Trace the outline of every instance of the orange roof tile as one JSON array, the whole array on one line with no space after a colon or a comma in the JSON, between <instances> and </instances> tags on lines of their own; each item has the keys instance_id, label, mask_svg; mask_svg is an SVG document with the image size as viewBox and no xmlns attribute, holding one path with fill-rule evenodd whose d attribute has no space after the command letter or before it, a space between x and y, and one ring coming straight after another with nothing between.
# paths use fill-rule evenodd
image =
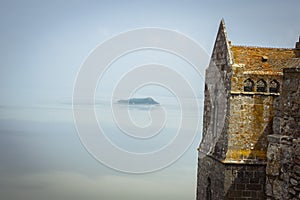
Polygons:
<instances>
[{"instance_id":1,"label":"orange roof tile","mask_svg":"<svg viewBox=\"0 0 300 200\"><path fill-rule=\"evenodd\" d=\"M244 70L251 71L260 71L264 72L271 71L280 71L284 68L289 67L290 63L296 60L300 61L299 60L300 54L300 49L286 48L273 48L259 47L237 46L231 46L231 51L233 58L234 63L239 64L245 64Z\"/></svg>"}]
</instances>

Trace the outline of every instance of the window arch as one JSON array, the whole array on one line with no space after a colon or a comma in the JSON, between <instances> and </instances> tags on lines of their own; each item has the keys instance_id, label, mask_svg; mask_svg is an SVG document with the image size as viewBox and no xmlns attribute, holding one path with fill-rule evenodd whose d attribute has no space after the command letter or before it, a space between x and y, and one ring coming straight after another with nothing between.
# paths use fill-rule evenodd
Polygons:
<instances>
[{"instance_id":1,"label":"window arch","mask_svg":"<svg viewBox=\"0 0 300 200\"><path fill-rule=\"evenodd\" d=\"M253 92L254 88L254 83L249 77L248 79L244 81L244 91L247 92Z\"/></svg>"},{"instance_id":2,"label":"window arch","mask_svg":"<svg viewBox=\"0 0 300 200\"><path fill-rule=\"evenodd\" d=\"M269 92L272 93L278 93L279 91L279 85L278 81L274 79L274 81L273 79L270 83Z\"/></svg>"},{"instance_id":3,"label":"window arch","mask_svg":"<svg viewBox=\"0 0 300 200\"><path fill-rule=\"evenodd\" d=\"M262 79L261 79L257 82L256 87L256 91L259 92L266 92L267 86L266 82Z\"/></svg>"}]
</instances>

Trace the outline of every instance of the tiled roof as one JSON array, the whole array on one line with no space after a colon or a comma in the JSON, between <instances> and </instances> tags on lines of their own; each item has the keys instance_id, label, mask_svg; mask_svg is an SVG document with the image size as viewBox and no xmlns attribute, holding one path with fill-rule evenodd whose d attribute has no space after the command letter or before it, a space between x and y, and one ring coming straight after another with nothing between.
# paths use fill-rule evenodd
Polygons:
<instances>
[{"instance_id":1,"label":"tiled roof","mask_svg":"<svg viewBox=\"0 0 300 200\"><path fill-rule=\"evenodd\" d=\"M244 70L251 71L265 71L282 71L283 68L289 67L290 63L295 63L295 62L299 63L300 53L300 49L286 48L275 48L259 47L237 46L231 46L231 51L234 63L239 64L244 64L245 66Z\"/></svg>"}]
</instances>

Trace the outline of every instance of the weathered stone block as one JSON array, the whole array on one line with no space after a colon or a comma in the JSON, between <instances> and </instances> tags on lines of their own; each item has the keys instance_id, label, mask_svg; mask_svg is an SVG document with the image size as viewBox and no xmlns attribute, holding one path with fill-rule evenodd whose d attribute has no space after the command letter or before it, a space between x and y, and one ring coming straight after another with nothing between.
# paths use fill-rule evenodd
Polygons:
<instances>
[{"instance_id":1,"label":"weathered stone block","mask_svg":"<svg viewBox=\"0 0 300 200\"><path fill-rule=\"evenodd\" d=\"M290 183L294 186L298 185L298 181L296 179L292 178L290 179Z\"/></svg>"},{"instance_id":2,"label":"weathered stone block","mask_svg":"<svg viewBox=\"0 0 300 200\"><path fill-rule=\"evenodd\" d=\"M296 174L300 175L300 166L299 165L295 165L294 168L294 170L293 170Z\"/></svg>"}]
</instances>

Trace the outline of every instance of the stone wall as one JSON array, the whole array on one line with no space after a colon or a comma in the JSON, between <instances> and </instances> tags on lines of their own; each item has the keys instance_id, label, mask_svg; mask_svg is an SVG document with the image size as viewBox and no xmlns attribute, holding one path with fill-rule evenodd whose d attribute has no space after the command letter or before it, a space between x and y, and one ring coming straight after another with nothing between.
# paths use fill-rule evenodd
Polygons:
<instances>
[{"instance_id":1,"label":"stone wall","mask_svg":"<svg viewBox=\"0 0 300 200\"><path fill-rule=\"evenodd\" d=\"M269 135L268 159L268 163L266 171L267 176L266 187L266 193L269 200L274 199L278 200L289 199L300 199L300 178L300 139L293 139L292 137L280 135Z\"/></svg>"},{"instance_id":2,"label":"stone wall","mask_svg":"<svg viewBox=\"0 0 300 200\"><path fill-rule=\"evenodd\" d=\"M265 200L265 165L254 165L232 164L228 165L227 163L225 171L225 186L224 184L225 198L227 200L238 200L242 199L253 200Z\"/></svg>"},{"instance_id":3,"label":"stone wall","mask_svg":"<svg viewBox=\"0 0 300 200\"><path fill-rule=\"evenodd\" d=\"M283 69L286 64L297 57L297 50L293 49L275 48L251 47L235 46L231 46L234 64L232 66L231 90L229 123L228 136L228 150L226 156L226 162L232 162L265 163L267 158L267 147L268 145L267 136L273 134L272 123L273 125L274 108L273 103L275 98L280 95L280 90L282 86L282 81Z\"/></svg>"},{"instance_id":4,"label":"stone wall","mask_svg":"<svg viewBox=\"0 0 300 200\"><path fill-rule=\"evenodd\" d=\"M198 179L197 190L197 195L196 199L199 200L212 200L216 199L221 200L225 199L224 196L224 191L225 171L225 167L222 163L211 157L206 155L199 152L198 167L198 174L197 181Z\"/></svg>"},{"instance_id":5,"label":"stone wall","mask_svg":"<svg viewBox=\"0 0 300 200\"><path fill-rule=\"evenodd\" d=\"M272 134L273 108L273 102L274 96L267 94L250 94L246 95L242 94L232 94L230 101L230 116L229 120L228 141L228 150L226 156L226 162L254 163L265 163L266 159L267 145L267 135Z\"/></svg>"},{"instance_id":6,"label":"stone wall","mask_svg":"<svg viewBox=\"0 0 300 200\"><path fill-rule=\"evenodd\" d=\"M300 124L300 68L288 68L283 70L283 86L281 94L275 105L273 128L275 134L268 137L269 143L267 157L268 161L266 171L267 178L266 183L266 193L269 200L278 199L300 199Z\"/></svg>"},{"instance_id":7,"label":"stone wall","mask_svg":"<svg viewBox=\"0 0 300 200\"><path fill-rule=\"evenodd\" d=\"M286 135L291 136L296 138L299 137L300 133L299 125L300 121L300 100L299 102L300 96L300 62L299 64L299 68L288 68L284 69L283 84L280 99L276 102L274 114L274 127L273 125L274 134Z\"/></svg>"},{"instance_id":8,"label":"stone wall","mask_svg":"<svg viewBox=\"0 0 300 200\"><path fill-rule=\"evenodd\" d=\"M203 155L202 158L200 154L198 165L198 175L197 196L197 200L237 200L241 199L250 200L265 200L265 165L256 165L234 164L225 164L217 160L210 156Z\"/></svg>"}]
</instances>

